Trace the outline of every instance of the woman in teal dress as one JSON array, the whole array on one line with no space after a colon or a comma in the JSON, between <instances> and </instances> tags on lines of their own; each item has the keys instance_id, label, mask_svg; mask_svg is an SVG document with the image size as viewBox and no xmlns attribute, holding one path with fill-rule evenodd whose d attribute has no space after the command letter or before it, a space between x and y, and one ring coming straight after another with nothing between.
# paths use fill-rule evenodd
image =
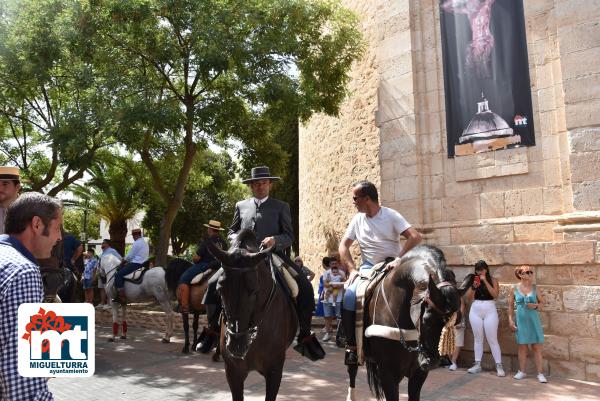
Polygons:
<instances>
[{"instance_id":1,"label":"woman in teal dress","mask_svg":"<svg viewBox=\"0 0 600 401\"><path fill-rule=\"evenodd\" d=\"M515 276L519 279L519 283L515 285L509 296L508 309L509 325L516 335L516 341L518 345L518 350L519 370L514 376L515 379L520 380L526 377L525 370L527 355L527 348L530 345L534 354L534 359L536 367L538 373L537 378L540 383L546 383L547 380L542 371L542 351L544 340L543 330L539 314L540 309L543 303L543 298L538 294L536 286L533 282L534 270L529 266L520 266L515 269Z\"/></svg>"}]
</instances>

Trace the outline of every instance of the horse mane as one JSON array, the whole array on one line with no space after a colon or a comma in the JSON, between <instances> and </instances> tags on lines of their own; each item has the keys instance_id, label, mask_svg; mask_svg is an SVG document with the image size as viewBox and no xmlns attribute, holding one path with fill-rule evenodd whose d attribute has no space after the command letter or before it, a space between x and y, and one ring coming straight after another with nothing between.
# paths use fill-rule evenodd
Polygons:
<instances>
[{"instance_id":1,"label":"horse mane","mask_svg":"<svg viewBox=\"0 0 600 401\"><path fill-rule=\"evenodd\" d=\"M244 249L251 252L258 252L258 247L256 235L254 231L247 229L242 229L238 234L232 245L232 248Z\"/></svg>"},{"instance_id":2,"label":"horse mane","mask_svg":"<svg viewBox=\"0 0 600 401\"><path fill-rule=\"evenodd\" d=\"M178 283L179 279L184 272L193 264L185 259L179 258L175 258L170 261L167 266L165 274L165 277L167 284L168 289L173 293L175 293Z\"/></svg>"}]
</instances>

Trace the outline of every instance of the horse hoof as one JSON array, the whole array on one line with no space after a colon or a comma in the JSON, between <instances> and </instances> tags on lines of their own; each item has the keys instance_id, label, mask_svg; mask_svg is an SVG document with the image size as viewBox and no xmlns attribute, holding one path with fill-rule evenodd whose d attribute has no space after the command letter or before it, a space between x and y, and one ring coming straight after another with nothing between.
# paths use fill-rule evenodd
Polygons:
<instances>
[{"instance_id":1,"label":"horse hoof","mask_svg":"<svg viewBox=\"0 0 600 401\"><path fill-rule=\"evenodd\" d=\"M213 353L212 360L214 362L220 362L221 360L219 354L215 353L214 355Z\"/></svg>"},{"instance_id":2,"label":"horse hoof","mask_svg":"<svg viewBox=\"0 0 600 401\"><path fill-rule=\"evenodd\" d=\"M160 341L162 341L162 343L170 343L170 339L164 338Z\"/></svg>"},{"instance_id":3,"label":"horse hoof","mask_svg":"<svg viewBox=\"0 0 600 401\"><path fill-rule=\"evenodd\" d=\"M109 337L107 341L110 342L115 342L115 339L111 337L110 339Z\"/></svg>"},{"instance_id":4,"label":"horse hoof","mask_svg":"<svg viewBox=\"0 0 600 401\"><path fill-rule=\"evenodd\" d=\"M125 340L128 338L125 336L120 336L120 339Z\"/></svg>"},{"instance_id":5,"label":"horse hoof","mask_svg":"<svg viewBox=\"0 0 600 401\"><path fill-rule=\"evenodd\" d=\"M189 353L189 349L188 347L184 347L182 350L182 353L185 354L189 354L190 352Z\"/></svg>"}]
</instances>

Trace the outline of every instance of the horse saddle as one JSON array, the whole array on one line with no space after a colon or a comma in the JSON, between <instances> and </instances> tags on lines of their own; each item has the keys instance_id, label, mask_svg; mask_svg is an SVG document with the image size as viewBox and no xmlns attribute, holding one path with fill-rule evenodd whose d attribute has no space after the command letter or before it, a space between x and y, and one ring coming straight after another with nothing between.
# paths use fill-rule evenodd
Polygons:
<instances>
[{"instance_id":1,"label":"horse saddle","mask_svg":"<svg viewBox=\"0 0 600 401\"><path fill-rule=\"evenodd\" d=\"M138 285L142 283L144 274L149 270L151 269L147 267L141 267L133 272L125 276L124 275L124 280L128 282Z\"/></svg>"},{"instance_id":2,"label":"horse saddle","mask_svg":"<svg viewBox=\"0 0 600 401\"><path fill-rule=\"evenodd\" d=\"M297 283L294 277L298 274L294 269L286 265L284 261L276 254L272 253L270 258L272 266L276 268L280 273L287 287L288 292L294 300L295 300L299 292L299 288Z\"/></svg>"},{"instance_id":3,"label":"horse saddle","mask_svg":"<svg viewBox=\"0 0 600 401\"><path fill-rule=\"evenodd\" d=\"M204 272L202 272L197 275L192 279L190 284L193 285L199 284L206 280L207 280L211 277L215 270L213 269L209 269Z\"/></svg>"}]
</instances>

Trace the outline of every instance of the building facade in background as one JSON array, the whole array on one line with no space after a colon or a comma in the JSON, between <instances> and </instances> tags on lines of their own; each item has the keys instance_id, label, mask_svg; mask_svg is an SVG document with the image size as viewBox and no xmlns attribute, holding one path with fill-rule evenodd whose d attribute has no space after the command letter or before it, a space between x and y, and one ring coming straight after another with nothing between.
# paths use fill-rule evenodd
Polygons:
<instances>
[{"instance_id":1,"label":"building facade in background","mask_svg":"<svg viewBox=\"0 0 600 401\"><path fill-rule=\"evenodd\" d=\"M534 134L527 145L481 152L471 150L449 158L445 94L439 0L343 0L344 5L354 10L360 19L366 42L364 57L353 68L348 98L338 118L316 116L301 128L299 181L300 203L300 249L307 265L317 267L326 252L327 232L341 236L354 211L350 190L355 182L366 178L378 184L382 203L399 211L424 235L426 242L440 247L459 278L471 271L476 260L485 259L503 286L498 305L502 316L499 336L506 368L516 371L517 364L515 339L507 326L506 303L508 293L515 281L513 267L528 263L536 268L536 283L548 302L542 314L546 338L544 357L550 375L600 381L600 67L600 0L528 0L523 2ZM511 129L526 122L518 115L505 120ZM482 101L482 112L493 111L496 105ZM472 350L472 337L466 339L466 351ZM473 355L465 351L462 358L471 363ZM495 96L484 92L485 101ZM483 362L492 363L488 353Z\"/></svg>"}]
</instances>

